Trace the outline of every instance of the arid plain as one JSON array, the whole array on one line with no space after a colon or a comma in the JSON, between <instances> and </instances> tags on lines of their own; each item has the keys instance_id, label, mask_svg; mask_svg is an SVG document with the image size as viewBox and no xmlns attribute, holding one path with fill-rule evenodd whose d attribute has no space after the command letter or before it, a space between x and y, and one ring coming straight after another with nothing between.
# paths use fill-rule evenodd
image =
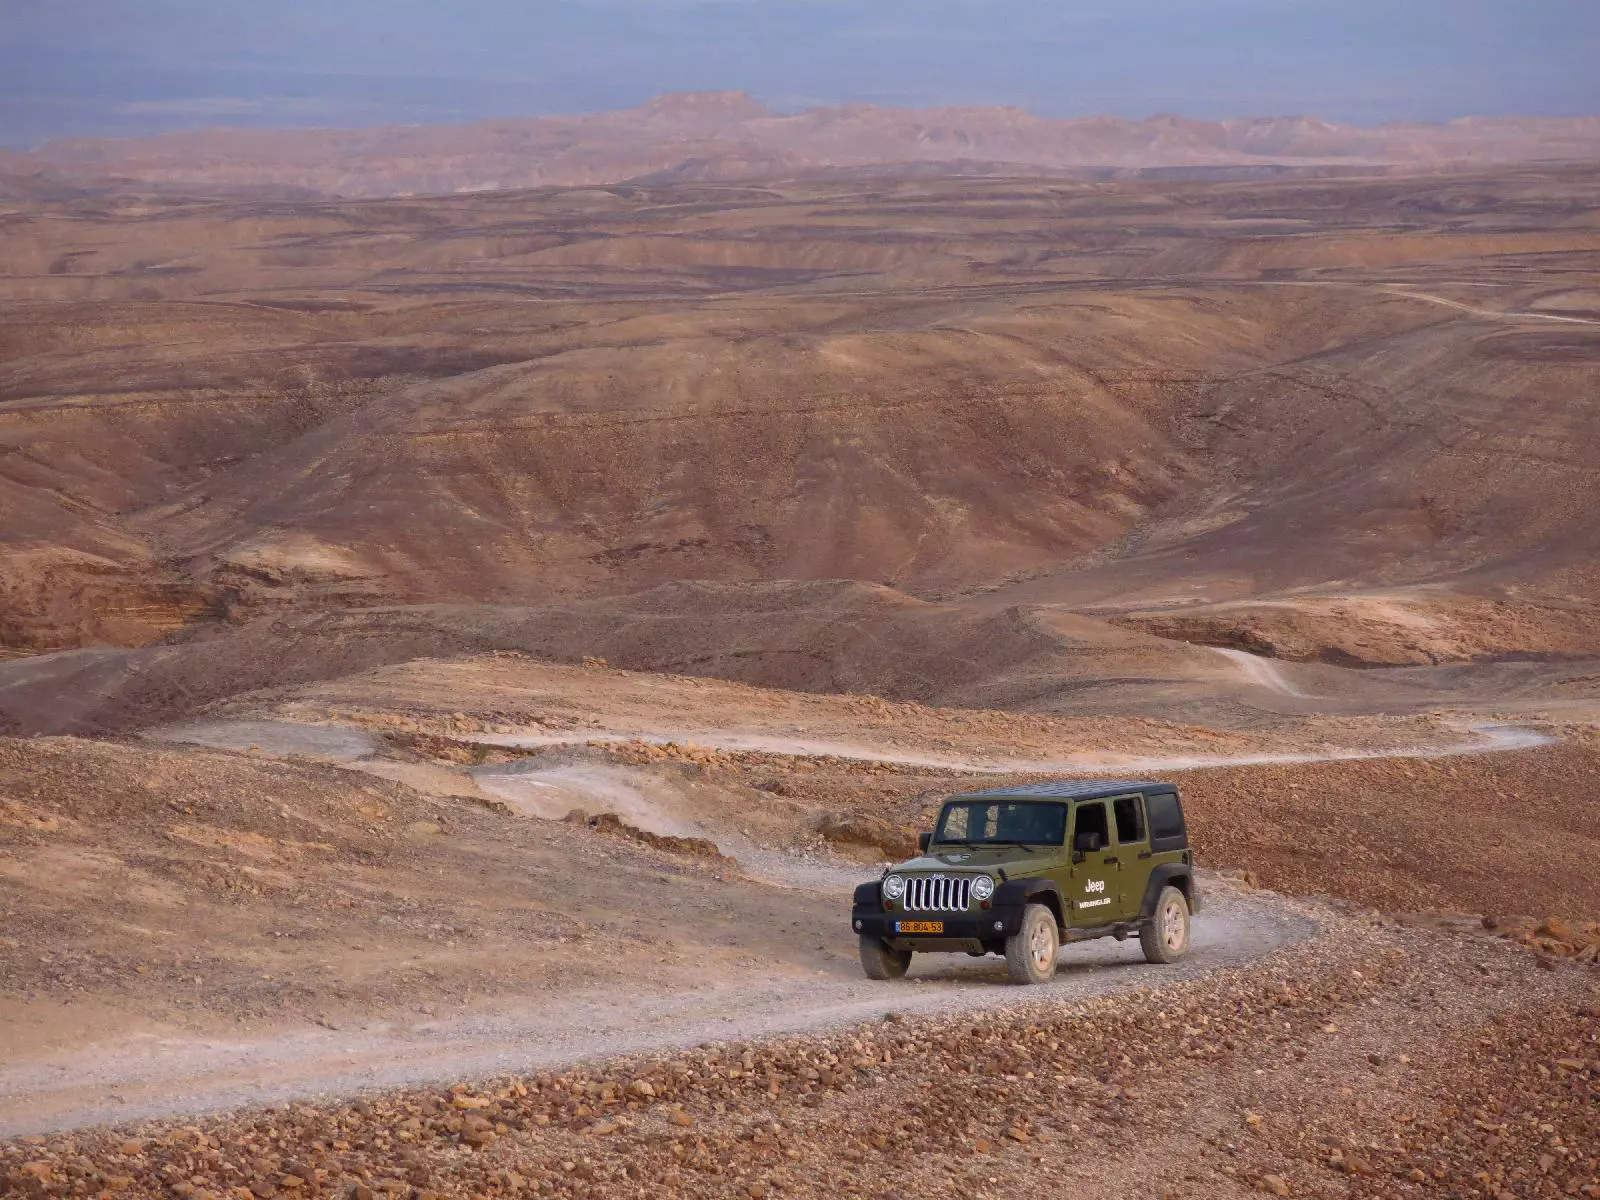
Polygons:
<instances>
[{"instance_id":1,"label":"arid plain","mask_svg":"<svg viewBox=\"0 0 1600 1200\"><path fill-rule=\"evenodd\" d=\"M0 1098L0 1184L21 1194L730 1196L1067 1195L1559 1196L1600 1194L1600 530L1600 169L1577 163L1341 178L1093 179L815 173L774 183L665 181L392 199L276 198L0 174ZM1185 966L1155 969L1109 941L1069 950L1054 984L1023 993L986 962L919 962L903 986L859 980L845 910L851 884L904 850L942 795L975 781L1095 773L1171 775L1183 785L1211 903Z\"/></svg>"}]
</instances>

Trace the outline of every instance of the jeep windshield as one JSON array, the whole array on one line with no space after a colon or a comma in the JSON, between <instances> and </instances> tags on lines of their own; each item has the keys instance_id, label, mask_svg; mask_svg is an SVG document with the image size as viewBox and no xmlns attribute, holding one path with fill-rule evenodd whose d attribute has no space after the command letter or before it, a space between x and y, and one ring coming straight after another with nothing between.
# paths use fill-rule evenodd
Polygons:
<instances>
[{"instance_id":1,"label":"jeep windshield","mask_svg":"<svg viewBox=\"0 0 1600 1200\"><path fill-rule=\"evenodd\" d=\"M1063 845L1065 838L1067 808L1066 804L1024 801L961 801L948 803L944 808L933 839L933 843L975 845Z\"/></svg>"}]
</instances>

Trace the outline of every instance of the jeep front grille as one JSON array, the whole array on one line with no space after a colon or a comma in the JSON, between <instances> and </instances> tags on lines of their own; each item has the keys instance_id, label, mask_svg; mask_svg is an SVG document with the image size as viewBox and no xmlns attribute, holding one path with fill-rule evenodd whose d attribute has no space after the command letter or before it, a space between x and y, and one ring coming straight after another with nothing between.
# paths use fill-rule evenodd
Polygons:
<instances>
[{"instance_id":1,"label":"jeep front grille","mask_svg":"<svg viewBox=\"0 0 1600 1200\"><path fill-rule=\"evenodd\" d=\"M973 877L933 875L907 878L903 904L906 911L966 911L970 906Z\"/></svg>"}]
</instances>

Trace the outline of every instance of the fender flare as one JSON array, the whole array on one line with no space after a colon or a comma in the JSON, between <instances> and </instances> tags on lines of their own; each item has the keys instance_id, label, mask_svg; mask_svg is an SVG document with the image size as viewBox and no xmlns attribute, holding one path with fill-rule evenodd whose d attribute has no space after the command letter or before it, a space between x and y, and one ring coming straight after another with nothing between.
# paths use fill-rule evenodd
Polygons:
<instances>
[{"instance_id":1,"label":"fender flare","mask_svg":"<svg viewBox=\"0 0 1600 1200\"><path fill-rule=\"evenodd\" d=\"M1044 903L1053 910L1059 925L1065 925L1069 907L1062 895L1058 884L1049 878L1034 877L1007 881L997 889L993 901L995 909L1014 909L1019 913L1026 903Z\"/></svg>"},{"instance_id":2,"label":"fender flare","mask_svg":"<svg viewBox=\"0 0 1600 1200\"><path fill-rule=\"evenodd\" d=\"M1184 863L1168 863L1156 867L1151 873L1140 908L1140 920L1147 920L1153 916L1160 893L1165 886L1174 886L1184 893L1189 902L1192 911L1199 911L1198 896L1194 886L1193 867Z\"/></svg>"}]
</instances>

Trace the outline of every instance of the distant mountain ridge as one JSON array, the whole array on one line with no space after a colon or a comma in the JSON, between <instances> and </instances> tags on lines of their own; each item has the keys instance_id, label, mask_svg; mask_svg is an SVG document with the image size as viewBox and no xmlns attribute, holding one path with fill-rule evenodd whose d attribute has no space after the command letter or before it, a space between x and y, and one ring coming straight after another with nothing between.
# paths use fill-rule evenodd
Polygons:
<instances>
[{"instance_id":1,"label":"distant mountain ridge","mask_svg":"<svg viewBox=\"0 0 1600 1200\"><path fill-rule=\"evenodd\" d=\"M1564 118L1466 118L1443 124L1401 123L1366 129L1302 117L1201 121L1166 114L1138 120L1101 116L1056 120L1012 108L901 109L856 103L780 115L740 91L664 95L632 109L600 114L485 121L459 126L392 126L353 130L203 130L134 140L80 139L57 141L21 158L66 179L129 179L162 186L287 187L345 196L419 194L616 183L644 177L732 180L799 176L817 170L980 163L995 171L1147 170L1152 168L1285 166L1306 168L1429 167L1600 157L1600 116Z\"/></svg>"}]
</instances>

